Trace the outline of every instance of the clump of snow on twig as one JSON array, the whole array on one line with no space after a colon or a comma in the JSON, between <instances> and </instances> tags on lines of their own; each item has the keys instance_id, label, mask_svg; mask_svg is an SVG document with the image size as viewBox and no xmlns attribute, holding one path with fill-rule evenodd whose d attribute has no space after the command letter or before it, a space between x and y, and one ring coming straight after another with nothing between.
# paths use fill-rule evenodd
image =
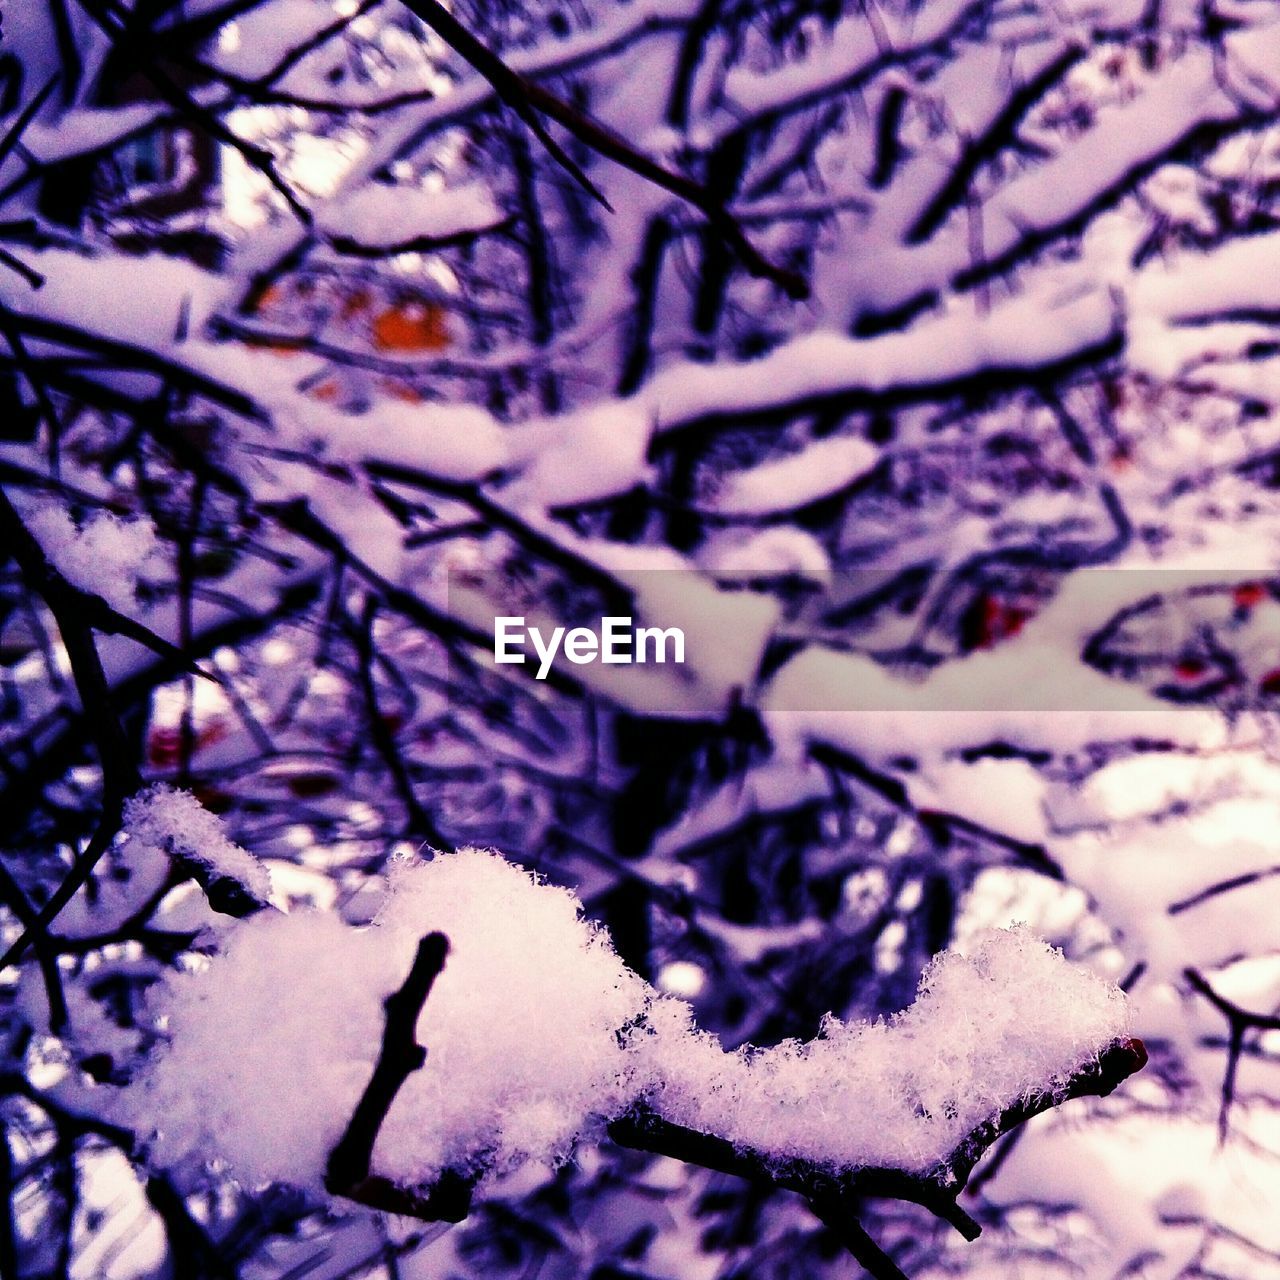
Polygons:
<instances>
[{"instance_id":1,"label":"clump of snow on twig","mask_svg":"<svg viewBox=\"0 0 1280 1280\"><path fill-rule=\"evenodd\" d=\"M671 999L655 1002L646 1019L650 1036L639 1045L654 1084L650 1104L671 1121L720 1136L780 1160L798 1159L836 1168L877 1165L922 1173L943 1165L967 1135L1014 1102L1032 1093L1057 1090L1126 1030L1125 1001L1119 989L1073 964L1023 926L993 934L968 957L951 951L935 957L924 974L916 1002L893 1019L847 1024L829 1016L818 1039L726 1054L716 1039L692 1027L687 1006Z\"/></svg>"},{"instance_id":2,"label":"clump of snow on twig","mask_svg":"<svg viewBox=\"0 0 1280 1280\"><path fill-rule=\"evenodd\" d=\"M325 234L349 239L370 248L388 247L416 240L443 240L491 230L504 218L489 189L479 182L452 189L429 191L418 187L372 182L362 186L352 194L322 205L318 224Z\"/></svg>"},{"instance_id":3,"label":"clump of snow on twig","mask_svg":"<svg viewBox=\"0 0 1280 1280\"><path fill-rule=\"evenodd\" d=\"M252 854L229 839L220 818L208 810L189 792L158 783L130 799L125 806L123 829L130 843L194 862L206 867L217 876L231 879L242 885L260 900L267 900L271 891L270 875L266 867Z\"/></svg>"},{"instance_id":4,"label":"clump of snow on twig","mask_svg":"<svg viewBox=\"0 0 1280 1280\"><path fill-rule=\"evenodd\" d=\"M642 1099L664 1116L780 1159L796 1158L838 1167L880 1163L918 1172L940 1165L970 1131L1028 1093L1058 1087L1125 1031L1124 999L1119 990L1074 967L1023 928L995 936L967 958L949 953L930 965L915 1005L888 1023L845 1025L831 1018L815 1042L730 1054L693 1026L687 1005L660 995L626 967L571 893L546 885L494 853L466 850L398 868L387 902L372 927L355 931L329 913L261 914L235 927L206 971L175 980L165 1003L171 1045L130 1101L131 1120L159 1134L152 1154L163 1163L193 1152L220 1155L246 1181L284 1180L316 1187L378 1057L384 1023L382 1001L403 982L419 937L438 929L450 938L450 954L419 1019L416 1038L429 1050L425 1067L409 1076L380 1131L372 1171L408 1184L426 1184L448 1166L502 1170L527 1159L563 1159L578 1139L598 1135L602 1123Z\"/></svg>"},{"instance_id":5,"label":"clump of snow on twig","mask_svg":"<svg viewBox=\"0 0 1280 1280\"><path fill-rule=\"evenodd\" d=\"M356 932L328 914L259 915L236 927L207 972L176 984L167 1012L173 1046L147 1082L142 1118L160 1129L156 1156L164 1162L188 1151L217 1152L247 1181L281 1179L315 1187L372 1070L381 1044L384 998L404 981L420 935L439 929L451 940L448 960L424 1008L416 1036L428 1049L428 1065L410 1077L387 1118L374 1154L374 1171L409 1182L428 1182L446 1166L480 1160L502 1168L529 1158L564 1155L595 1113L617 1113L630 1101L623 1088L628 1062L615 1031L643 1011L649 988L619 960L605 936L584 920L574 895L542 884L497 855L470 850L397 870L388 902L372 928Z\"/></svg>"},{"instance_id":6,"label":"clump of snow on twig","mask_svg":"<svg viewBox=\"0 0 1280 1280\"><path fill-rule=\"evenodd\" d=\"M149 520L142 517L125 520L107 511L95 511L78 526L66 511L56 506L42 506L24 516L26 525L56 569L74 586L101 596L116 610L127 613L137 608L137 584L160 558L161 550L154 527Z\"/></svg>"}]
</instances>

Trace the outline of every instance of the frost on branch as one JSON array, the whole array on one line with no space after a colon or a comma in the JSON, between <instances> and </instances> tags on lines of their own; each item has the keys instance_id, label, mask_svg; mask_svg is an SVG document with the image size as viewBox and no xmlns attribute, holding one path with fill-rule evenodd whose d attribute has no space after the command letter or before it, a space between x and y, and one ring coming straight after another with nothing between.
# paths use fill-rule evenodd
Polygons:
<instances>
[{"instance_id":1,"label":"frost on branch","mask_svg":"<svg viewBox=\"0 0 1280 1280\"><path fill-rule=\"evenodd\" d=\"M659 995L625 966L570 892L542 884L495 853L467 850L397 868L387 903L372 927L356 931L328 913L262 914L237 926L206 971L176 981L166 1004L171 1046L130 1100L136 1122L157 1134L154 1156L166 1163L192 1151L221 1155L245 1181L284 1180L317 1188L379 1053L386 997L398 988L422 935L437 930L449 938L449 956L418 1021L416 1039L427 1048L426 1065L409 1076L381 1127L371 1166L377 1174L405 1185L426 1185L447 1169L474 1172L509 1168L525 1160L558 1160L638 1102L675 1124L717 1135L772 1160L800 1160L837 1171L871 1164L916 1172L937 1170L973 1130L1029 1096L1058 1089L1126 1031L1123 996L1020 928L993 937L968 957L947 953L929 966L916 1004L889 1022L847 1025L831 1018L814 1042L730 1054L692 1025L687 1006Z\"/></svg>"}]
</instances>

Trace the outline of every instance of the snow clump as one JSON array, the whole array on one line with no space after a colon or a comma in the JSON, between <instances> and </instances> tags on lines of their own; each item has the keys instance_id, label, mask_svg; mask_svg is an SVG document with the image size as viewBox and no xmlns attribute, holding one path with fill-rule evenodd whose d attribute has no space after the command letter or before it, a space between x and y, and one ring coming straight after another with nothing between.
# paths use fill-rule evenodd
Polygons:
<instances>
[{"instance_id":1,"label":"snow clump","mask_svg":"<svg viewBox=\"0 0 1280 1280\"><path fill-rule=\"evenodd\" d=\"M935 957L924 972L916 1001L889 1021L846 1023L828 1015L818 1039L726 1054L715 1038L693 1028L687 1006L668 998L654 1004L646 1021L652 1034L644 1050L654 1084L650 1104L665 1118L783 1160L803 1160L838 1169L860 1166L892 1167L919 1174L941 1167L969 1133L1027 1094L1060 1089L1103 1048L1126 1034L1126 1006L1120 989L1075 966L1023 926L993 934L968 956L949 951Z\"/></svg>"},{"instance_id":2,"label":"snow clump","mask_svg":"<svg viewBox=\"0 0 1280 1280\"><path fill-rule=\"evenodd\" d=\"M730 1053L694 1026L687 1004L659 994L626 966L571 892L548 885L494 853L470 849L396 867L386 903L372 926L357 931L328 913L260 914L234 927L205 971L174 979L163 1005L171 1046L134 1087L128 1119L155 1135L152 1157L165 1164L191 1153L220 1155L245 1182L282 1180L316 1188L377 1059L384 1025L383 1000L405 980L419 938L436 929L448 935L451 950L419 1019L416 1039L428 1049L426 1065L407 1079L383 1125L373 1157L373 1172L413 1186L428 1184L446 1168L503 1171L528 1160L556 1162L602 1132L604 1122L642 1101L671 1121L721 1136L772 1158L807 1160L838 1169L874 1164L919 1172L940 1167L968 1133L1029 1093L1056 1089L1125 1032L1124 996L1021 928L994 935L967 957L949 952L931 962L914 1005L891 1020L849 1025L830 1017L814 1042Z\"/></svg>"},{"instance_id":3,"label":"snow clump","mask_svg":"<svg viewBox=\"0 0 1280 1280\"><path fill-rule=\"evenodd\" d=\"M447 1166L509 1168L525 1160L563 1157L594 1120L626 1109L629 1058L616 1032L644 1011L650 988L618 958L606 936L582 918L580 904L570 892L540 883L496 854L467 850L395 869L388 901L372 927L357 932L326 913L260 914L234 928L206 972L175 981L166 1012L172 1047L147 1078L137 1117L160 1130L154 1156L164 1164L190 1151L218 1153L247 1181L283 1180L319 1189L329 1150L338 1141L378 1057L384 1023L383 1000L404 982L420 936L438 929L450 939L449 955L418 1020L417 1040L428 1048L427 1065L408 1078L380 1131L373 1171L413 1185L431 1181Z\"/></svg>"},{"instance_id":4,"label":"snow clump","mask_svg":"<svg viewBox=\"0 0 1280 1280\"><path fill-rule=\"evenodd\" d=\"M160 783L143 791L129 800L125 807L123 828L132 847L135 841L140 848L156 849L171 857L176 857L205 866L215 877L232 880L246 889L257 899L265 901L272 893L269 870L253 855L227 838L221 819L205 808L193 794Z\"/></svg>"},{"instance_id":5,"label":"snow clump","mask_svg":"<svg viewBox=\"0 0 1280 1280\"><path fill-rule=\"evenodd\" d=\"M26 526L56 569L73 585L84 591L100 595L117 611L127 613L136 610L138 581L146 577L148 568L160 558L161 548L153 524L146 518L124 520L107 511L95 511L78 527L66 511L57 506L44 506L24 515Z\"/></svg>"}]
</instances>

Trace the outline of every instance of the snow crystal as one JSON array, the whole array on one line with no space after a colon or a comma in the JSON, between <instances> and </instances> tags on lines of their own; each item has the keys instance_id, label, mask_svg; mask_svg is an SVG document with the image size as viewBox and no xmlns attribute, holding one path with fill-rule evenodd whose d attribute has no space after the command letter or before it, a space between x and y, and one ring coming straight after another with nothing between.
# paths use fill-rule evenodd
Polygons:
<instances>
[{"instance_id":1,"label":"snow crystal","mask_svg":"<svg viewBox=\"0 0 1280 1280\"><path fill-rule=\"evenodd\" d=\"M124 829L132 846L135 842L143 849L157 849L169 855L188 859L208 868L218 876L236 881L264 901L271 893L270 876L265 866L253 855L228 839L220 818L203 807L191 793L160 784L141 792L127 803L124 818Z\"/></svg>"},{"instance_id":2,"label":"snow crystal","mask_svg":"<svg viewBox=\"0 0 1280 1280\"><path fill-rule=\"evenodd\" d=\"M689 1006L655 991L625 966L570 892L545 885L493 852L467 850L397 867L386 903L371 927L356 931L325 913L261 914L236 926L205 971L173 980L164 1005L171 1045L126 1102L130 1120L157 1134L152 1156L167 1163L192 1152L220 1155L247 1182L281 1179L315 1188L379 1055L385 997L402 984L420 936L439 929L451 940L448 959L416 1026L428 1060L404 1084L379 1134L372 1170L408 1184L425 1184L447 1167L503 1171L527 1160L563 1159L577 1142L641 1099L669 1118L780 1158L795 1157L842 1167L874 1162L919 1171L937 1166L971 1130L1029 1092L1057 1087L1125 1030L1124 996L1021 929L995 937L966 958L950 953L932 962L915 1005L891 1022L846 1025L830 1018L817 1041L729 1054L692 1024Z\"/></svg>"},{"instance_id":3,"label":"snow crystal","mask_svg":"<svg viewBox=\"0 0 1280 1280\"><path fill-rule=\"evenodd\" d=\"M669 999L653 1003L647 1019L649 1037L636 1043L654 1083L651 1102L664 1117L780 1159L800 1159L835 1167L886 1166L922 1173L943 1164L965 1136L1013 1102L1033 1092L1058 1088L1126 1030L1125 1003L1119 989L1068 963L1060 953L1021 927L994 934L970 956L944 952L927 967L915 1004L889 1021L847 1024L829 1016L818 1039L802 1044L791 1040L773 1048L725 1054L715 1039L692 1028L687 1006Z\"/></svg>"},{"instance_id":4,"label":"snow crystal","mask_svg":"<svg viewBox=\"0 0 1280 1280\"><path fill-rule=\"evenodd\" d=\"M139 579L161 552L153 525L144 518L124 520L106 511L95 512L78 527L61 507L43 506L24 515L26 526L40 544L47 557L66 579L79 589L101 595L115 610L132 613L137 607L136 590Z\"/></svg>"}]
</instances>

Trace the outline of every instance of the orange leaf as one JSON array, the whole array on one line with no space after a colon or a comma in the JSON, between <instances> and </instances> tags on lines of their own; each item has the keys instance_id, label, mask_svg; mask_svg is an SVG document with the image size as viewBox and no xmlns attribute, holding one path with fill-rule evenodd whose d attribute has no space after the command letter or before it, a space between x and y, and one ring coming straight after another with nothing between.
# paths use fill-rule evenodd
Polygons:
<instances>
[{"instance_id":1,"label":"orange leaf","mask_svg":"<svg viewBox=\"0 0 1280 1280\"><path fill-rule=\"evenodd\" d=\"M393 307L377 316L373 323L373 341L378 350L396 352L416 352L441 350L451 343L443 308L433 303L412 303L407 305Z\"/></svg>"}]
</instances>

